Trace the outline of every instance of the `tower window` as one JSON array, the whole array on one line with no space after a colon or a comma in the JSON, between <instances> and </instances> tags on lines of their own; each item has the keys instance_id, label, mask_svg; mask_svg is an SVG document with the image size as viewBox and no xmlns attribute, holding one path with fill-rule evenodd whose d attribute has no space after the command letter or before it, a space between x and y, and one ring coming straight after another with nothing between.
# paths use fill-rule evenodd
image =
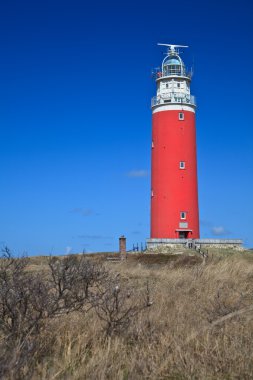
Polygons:
<instances>
[{"instance_id":1,"label":"tower window","mask_svg":"<svg viewBox=\"0 0 253 380\"><path fill-rule=\"evenodd\" d=\"M185 161L180 161L179 166L180 169L185 169Z\"/></svg>"},{"instance_id":2,"label":"tower window","mask_svg":"<svg viewBox=\"0 0 253 380\"><path fill-rule=\"evenodd\" d=\"M154 193L152 189L151 191L151 197L155 196L154 195Z\"/></svg>"},{"instance_id":3,"label":"tower window","mask_svg":"<svg viewBox=\"0 0 253 380\"><path fill-rule=\"evenodd\" d=\"M181 211L180 214L180 219L181 219L185 220L186 218L186 212L185 211Z\"/></svg>"},{"instance_id":4,"label":"tower window","mask_svg":"<svg viewBox=\"0 0 253 380\"><path fill-rule=\"evenodd\" d=\"M184 113L183 112L179 112L179 120L184 120Z\"/></svg>"},{"instance_id":5,"label":"tower window","mask_svg":"<svg viewBox=\"0 0 253 380\"><path fill-rule=\"evenodd\" d=\"M177 87L180 88L180 83L177 83Z\"/></svg>"},{"instance_id":6,"label":"tower window","mask_svg":"<svg viewBox=\"0 0 253 380\"><path fill-rule=\"evenodd\" d=\"M152 141L152 148L154 148L154 141Z\"/></svg>"},{"instance_id":7,"label":"tower window","mask_svg":"<svg viewBox=\"0 0 253 380\"><path fill-rule=\"evenodd\" d=\"M166 84L166 88L169 88L169 84L167 82Z\"/></svg>"}]
</instances>

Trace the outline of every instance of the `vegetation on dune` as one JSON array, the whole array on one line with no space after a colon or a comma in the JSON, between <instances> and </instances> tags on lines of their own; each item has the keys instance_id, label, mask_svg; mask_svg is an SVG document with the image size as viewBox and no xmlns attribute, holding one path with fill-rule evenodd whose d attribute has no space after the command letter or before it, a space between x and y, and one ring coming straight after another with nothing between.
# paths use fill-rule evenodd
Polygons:
<instances>
[{"instance_id":1,"label":"vegetation on dune","mask_svg":"<svg viewBox=\"0 0 253 380\"><path fill-rule=\"evenodd\" d=\"M253 258L250 253L236 253L228 255L217 252L210 254L204 265L201 257L185 255L172 256L158 255L129 255L127 260L116 262L107 261L104 256L72 255L60 258L13 259L8 249L5 249L0 264L0 377L7 379L172 379L253 379Z\"/></svg>"}]
</instances>

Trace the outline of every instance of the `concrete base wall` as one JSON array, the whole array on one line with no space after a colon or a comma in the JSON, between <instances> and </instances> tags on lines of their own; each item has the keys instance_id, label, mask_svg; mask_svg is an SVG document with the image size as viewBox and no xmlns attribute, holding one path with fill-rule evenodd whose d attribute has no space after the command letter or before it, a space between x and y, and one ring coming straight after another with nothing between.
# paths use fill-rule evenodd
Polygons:
<instances>
[{"instance_id":1,"label":"concrete base wall","mask_svg":"<svg viewBox=\"0 0 253 380\"><path fill-rule=\"evenodd\" d=\"M168 252L180 249L193 248L211 248L243 250L242 243L244 242L240 239L147 239L146 243L148 251L153 251L162 253L163 252Z\"/></svg>"}]
</instances>

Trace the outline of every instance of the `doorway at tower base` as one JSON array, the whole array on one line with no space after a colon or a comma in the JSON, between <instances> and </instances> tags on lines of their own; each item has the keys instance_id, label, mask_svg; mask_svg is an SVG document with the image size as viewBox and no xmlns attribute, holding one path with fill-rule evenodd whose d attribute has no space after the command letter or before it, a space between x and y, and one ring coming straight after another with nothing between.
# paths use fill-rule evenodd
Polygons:
<instances>
[{"instance_id":1,"label":"doorway at tower base","mask_svg":"<svg viewBox=\"0 0 253 380\"><path fill-rule=\"evenodd\" d=\"M148 239L146 241L147 250L159 253L173 252L175 250L193 248L191 249L211 248L243 250L243 241L240 239L165 239L154 238Z\"/></svg>"}]
</instances>

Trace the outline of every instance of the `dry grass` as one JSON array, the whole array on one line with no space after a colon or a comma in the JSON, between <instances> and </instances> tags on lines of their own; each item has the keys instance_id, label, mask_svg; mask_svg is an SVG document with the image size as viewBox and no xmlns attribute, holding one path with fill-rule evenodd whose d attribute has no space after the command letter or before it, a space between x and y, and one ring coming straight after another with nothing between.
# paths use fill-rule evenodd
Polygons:
<instances>
[{"instance_id":1,"label":"dry grass","mask_svg":"<svg viewBox=\"0 0 253 380\"><path fill-rule=\"evenodd\" d=\"M41 344L47 353L36 365L33 379L120 379L124 380L153 379L253 379L253 266L253 256L249 253L238 253L230 255L216 253L210 255L206 266L202 265L200 258L195 256L159 257L139 255L131 256L127 261L116 263L105 262L105 266L113 272L120 273L126 286L130 285L134 290L136 298L144 296L148 280L151 293L152 306L144 309L132 320L128 329L109 337L104 334L103 323L92 309L88 314L77 313L65 316L60 319L49 321L41 335ZM32 269L36 270L45 263L36 259L31 262ZM98 260L104 260L103 256Z\"/></svg>"}]
</instances>

